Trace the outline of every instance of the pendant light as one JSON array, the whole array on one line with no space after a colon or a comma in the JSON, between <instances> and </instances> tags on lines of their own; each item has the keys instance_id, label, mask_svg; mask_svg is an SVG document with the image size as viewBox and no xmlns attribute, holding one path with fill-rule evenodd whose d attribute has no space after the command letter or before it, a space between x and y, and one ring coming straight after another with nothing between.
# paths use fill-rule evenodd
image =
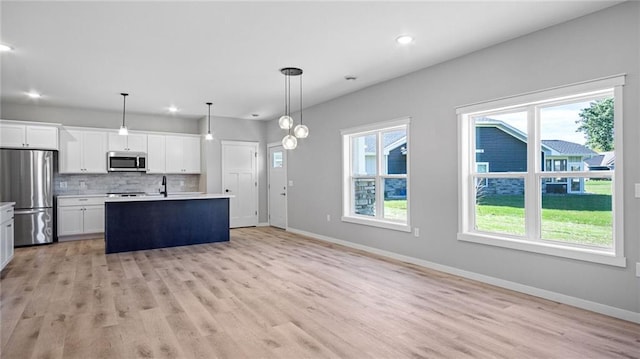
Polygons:
<instances>
[{"instance_id":1,"label":"pendant light","mask_svg":"<svg viewBox=\"0 0 640 359\"><path fill-rule=\"evenodd\" d=\"M128 96L128 93L121 93L121 94L123 97L123 113L122 124L119 130L119 135L124 135L124 136L128 135L128 130L125 123L125 118L126 100L126 96Z\"/></svg>"},{"instance_id":2,"label":"pendant light","mask_svg":"<svg viewBox=\"0 0 640 359\"><path fill-rule=\"evenodd\" d=\"M208 131L205 137L206 140L213 140L213 135L211 131L211 108L212 102L207 102L206 105L208 105Z\"/></svg>"},{"instance_id":3,"label":"pendant light","mask_svg":"<svg viewBox=\"0 0 640 359\"><path fill-rule=\"evenodd\" d=\"M302 75L300 75L300 82L299 80L300 86L300 124L296 126L295 127L293 131L295 137L300 138L307 138L309 134L309 130L307 126L303 124L302 117L302 110L303 106L302 95Z\"/></svg>"},{"instance_id":4,"label":"pendant light","mask_svg":"<svg viewBox=\"0 0 640 359\"><path fill-rule=\"evenodd\" d=\"M302 120L302 86L301 77L303 69L291 67L281 68L280 72L285 76L285 112L283 116L281 116L278 122L280 128L288 130L288 134L283 138L282 143L284 148L290 150L297 148L297 137L304 138L308 136L308 128L301 123L294 130L294 135L292 135L293 119L291 116L291 103L290 99L291 95L291 87L290 80L291 76L300 76L300 105L301 122ZM301 136L294 136L297 129Z\"/></svg>"}]
</instances>

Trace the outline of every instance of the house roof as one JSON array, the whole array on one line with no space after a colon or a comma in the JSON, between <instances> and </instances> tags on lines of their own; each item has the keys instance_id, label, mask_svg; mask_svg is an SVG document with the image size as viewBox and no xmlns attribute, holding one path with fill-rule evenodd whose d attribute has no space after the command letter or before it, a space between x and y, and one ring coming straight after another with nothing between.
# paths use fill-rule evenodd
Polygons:
<instances>
[{"instance_id":1,"label":"house roof","mask_svg":"<svg viewBox=\"0 0 640 359\"><path fill-rule=\"evenodd\" d=\"M542 140L542 143L546 146L554 150L559 154L570 155L596 155L597 153L583 145L577 143L561 140Z\"/></svg>"},{"instance_id":2,"label":"house roof","mask_svg":"<svg viewBox=\"0 0 640 359\"><path fill-rule=\"evenodd\" d=\"M615 152L611 151L609 152L604 152L598 155L588 159L584 161L589 167L610 167L615 165Z\"/></svg>"},{"instance_id":3,"label":"house roof","mask_svg":"<svg viewBox=\"0 0 640 359\"><path fill-rule=\"evenodd\" d=\"M385 132L383 135L383 144L386 144L384 151L388 152L389 151L396 148L402 144L406 143L406 132L402 131L393 131L391 132ZM366 153L375 153L372 150L376 148L376 136L365 136ZM389 146L393 145L393 147Z\"/></svg>"},{"instance_id":4,"label":"house roof","mask_svg":"<svg viewBox=\"0 0 640 359\"><path fill-rule=\"evenodd\" d=\"M542 140L541 146L544 151L549 151L553 155L577 155L581 156L588 155L596 155L597 153L583 145L577 143L561 140ZM476 126L489 127L496 127L518 139L524 142L527 142L527 134L516 128L502 121L485 117L475 119Z\"/></svg>"}]
</instances>

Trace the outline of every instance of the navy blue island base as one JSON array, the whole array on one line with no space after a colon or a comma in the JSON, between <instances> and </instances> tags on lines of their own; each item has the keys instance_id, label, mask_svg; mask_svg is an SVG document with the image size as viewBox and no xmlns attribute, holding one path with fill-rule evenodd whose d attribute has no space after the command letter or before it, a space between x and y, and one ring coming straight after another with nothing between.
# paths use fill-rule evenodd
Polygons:
<instances>
[{"instance_id":1,"label":"navy blue island base","mask_svg":"<svg viewBox=\"0 0 640 359\"><path fill-rule=\"evenodd\" d=\"M229 198L217 198L187 199L166 199L135 201L106 201L105 206L105 253L112 253L178 246L226 241L230 241L229 212Z\"/></svg>"}]
</instances>

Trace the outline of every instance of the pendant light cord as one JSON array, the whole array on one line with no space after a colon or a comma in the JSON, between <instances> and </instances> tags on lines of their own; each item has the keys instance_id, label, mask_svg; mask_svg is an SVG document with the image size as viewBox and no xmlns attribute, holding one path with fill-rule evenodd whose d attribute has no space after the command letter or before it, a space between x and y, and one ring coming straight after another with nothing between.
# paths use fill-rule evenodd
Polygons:
<instances>
[{"instance_id":1,"label":"pendant light cord","mask_svg":"<svg viewBox=\"0 0 640 359\"><path fill-rule=\"evenodd\" d=\"M298 75L300 76L300 125L304 124L303 123L303 104L302 85L302 74Z\"/></svg>"},{"instance_id":2,"label":"pendant light cord","mask_svg":"<svg viewBox=\"0 0 640 359\"><path fill-rule=\"evenodd\" d=\"M128 96L129 95L125 93L121 93L121 94L123 97L123 119L122 126L125 127L125 118L126 100L126 96Z\"/></svg>"},{"instance_id":3,"label":"pendant light cord","mask_svg":"<svg viewBox=\"0 0 640 359\"><path fill-rule=\"evenodd\" d=\"M211 124L210 117L211 107L212 103L207 103L208 107L208 133L211 133Z\"/></svg>"},{"instance_id":4,"label":"pendant light cord","mask_svg":"<svg viewBox=\"0 0 640 359\"><path fill-rule=\"evenodd\" d=\"M287 82L287 86L288 90L287 94L288 110L287 116L291 117L291 101L290 96L291 98L291 92L290 75L288 72L286 76ZM293 127L293 123L292 123L288 130L289 135L291 135L291 128ZM291 121L293 121L292 118Z\"/></svg>"}]
</instances>

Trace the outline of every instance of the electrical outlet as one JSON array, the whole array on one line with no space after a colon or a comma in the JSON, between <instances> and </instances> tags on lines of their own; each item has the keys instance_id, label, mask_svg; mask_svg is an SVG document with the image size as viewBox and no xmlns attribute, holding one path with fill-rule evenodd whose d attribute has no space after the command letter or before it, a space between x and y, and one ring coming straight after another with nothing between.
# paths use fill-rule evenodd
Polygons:
<instances>
[{"instance_id":1,"label":"electrical outlet","mask_svg":"<svg viewBox=\"0 0 640 359\"><path fill-rule=\"evenodd\" d=\"M326 217L327 222L330 222L331 220L331 218L330 214L327 214Z\"/></svg>"},{"instance_id":2,"label":"electrical outlet","mask_svg":"<svg viewBox=\"0 0 640 359\"><path fill-rule=\"evenodd\" d=\"M60 182L60 188L62 189L66 189L67 187L67 182Z\"/></svg>"},{"instance_id":3,"label":"electrical outlet","mask_svg":"<svg viewBox=\"0 0 640 359\"><path fill-rule=\"evenodd\" d=\"M635 196L636 198L640 198L640 184L638 183L636 183L635 186Z\"/></svg>"},{"instance_id":4,"label":"electrical outlet","mask_svg":"<svg viewBox=\"0 0 640 359\"><path fill-rule=\"evenodd\" d=\"M184 181L180 181L180 186L183 187L184 185Z\"/></svg>"},{"instance_id":5,"label":"electrical outlet","mask_svg":"<svg viewBox=\"0 0 640 359\"><path fill-rule=\"evenodd\" d=\"M639 277L640 277L640 262L636 263L636 276Z\"/></svg>"},{"instance_id":6,"label":"electrical outlet","mask_svg":"<svg viewBox=\"0 0 640 359\"><path fill-rule=\"evenodd\" d=\"M294 185L294 181L293 180L289 180L288 182L288 186L291 187L295 186Z\"/></svg>"},{"instance_id":7,"label":"electrical outlet","mask_svg":"<svg viewBox=\"0 0 640 359\"><path fill-rule=\"evenodd\" d=\"M420 235L420 229L418 228L414 228L414 237L419 237Z\"/></svg>"},{"instance_id":8,"label":"electrical outlet","mask_svg":"<svg viewBox=\"0 0 640 359\"><path fill-rule=\"evenodd\" d=\"M87 185L86 187L86 182L84 181L80 181L79 184L80 189L86 189Z\"/></svg>"}]
</instances>

